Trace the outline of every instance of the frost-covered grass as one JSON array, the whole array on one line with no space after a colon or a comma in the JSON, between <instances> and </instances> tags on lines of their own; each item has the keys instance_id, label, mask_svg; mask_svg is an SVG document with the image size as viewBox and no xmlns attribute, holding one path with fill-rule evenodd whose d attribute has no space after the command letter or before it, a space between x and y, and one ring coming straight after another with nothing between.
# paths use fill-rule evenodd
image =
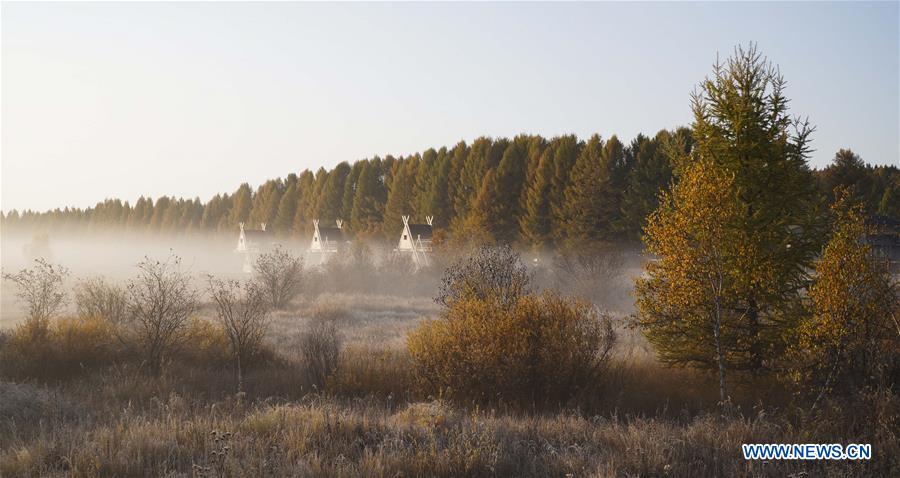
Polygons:
<instances>
[{"instance_id":1,"label":"frost-covered grass","mask_svg":"<svg viewBox=\"0 0 900 478\"><path fill-rule=\"evenodd\" d=\"M236 381L231 369L208 349L182 349L159 377L147 375L133 361L86 369L67 380L0 382L0 476L631 476L897 476L900 439L897 435L900 406L895 395L876 396L854 408L830 404L814 416L792 411L787 393L773 380L755 380L735 388L736 413L723 417L717 413L715 384L702 372L660 367L639 335L621 327L616 353L600 382L583 401L540 409L447 402L418 384L404 344L407 331L438 312L429 298L334 293L307 299L276 315L266 343L274 357L245 370L242 393L236 393ZM869 462L745 462L740 455L741 442L811 443L872 443L875 459ZM344 340L340 366L323 391L309 385L296 349L300 332L316 320L334 320Z\"/></svg>"}]
</instances>

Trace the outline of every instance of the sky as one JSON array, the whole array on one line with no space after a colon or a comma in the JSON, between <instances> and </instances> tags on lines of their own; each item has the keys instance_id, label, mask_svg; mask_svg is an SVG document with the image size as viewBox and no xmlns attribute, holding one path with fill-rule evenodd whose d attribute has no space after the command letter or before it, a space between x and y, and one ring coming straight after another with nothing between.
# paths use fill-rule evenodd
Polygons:
<instances>
[{"instance_id":1,"label":"sky","mask_svg":"<svg viewBox=\"0 0 900 478\"><path fill-rule=\"evenodd\" d=\"M0 208L44 210L64 206L86 207L110 197L133 201L142 195L210 198L248 181L254 187L268 179L379 155L405 155L483 136L510 137L520 133L618 136L628 142L636 135L691 124L690 93L710 72L718 54L724 60L736 46L753 42L785 75L792 112L814 123L812 167L824 167L839 148L851 148L869 163L897 165L900 158L900 3L806 3L401 3L3 3L0 9L0 177Z\"/></svg>"}]
</instances>

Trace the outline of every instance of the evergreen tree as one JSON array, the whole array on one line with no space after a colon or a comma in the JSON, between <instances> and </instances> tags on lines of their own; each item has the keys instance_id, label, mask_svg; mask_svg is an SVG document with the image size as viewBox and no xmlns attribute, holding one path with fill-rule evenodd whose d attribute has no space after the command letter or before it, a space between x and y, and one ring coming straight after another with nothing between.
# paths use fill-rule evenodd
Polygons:
<instances>
[{"instance_id":1,"label":"evergreen tree","mask_svg":"<svg viewBox=\"0 0 900 478\"><path fill-rule=\"evenodd\" d=\"M144 196L140 196L130 214L128 221L128 227L133 230L140 230L144 224L143 221L148 201Z\"/></svg>"},{"instance_id":2,"label":"evergreen tree","mask_svg":"<svg viewBox=\"0 0 900 478\"><path fill-rule=\"evenodd\" d=\"M657 208L659 194L670 186L673 176L672 171L673 167L671 158L689 154L691 146L690 131L686 128L680 128L673 134L662 129L652 140L641 136L632 143L630 149L634 158L634 163L627 177L623 194L620 219L617 224L617 228L626 238L637 239L641 237L646 218Z\"/></svg>"},{"instance_id":3,"label":"evergreen tree","mask_svg":"<svg viewBox=\"0 0 900 478\"><path fill-rule=\"evenodd\" d=\"M381 162L377 157L373 160L365 163L360 173L357 183L357 187L350 219L353 230L357 235L372 236L379 230L383 215L383 210L379 199L382 177Z\"/></svg>"},{"instance_id":4,"label":"evergreen tree","mask_svg":"<svg viewBox=\"0 0 900 478\"><path fill-rule=\"evenodd\" d=\"M609 222L614 202L610 200L612 184L609 155L618 153L621 148L607 148L599 135L594 135L585 145L572 169L570 180L566 189L561 215L563 220L566 241L571 244L579 244L608 238L610 227Z\"/></svg>"},{"instance_id":5,"label":"evergreen tree","mask_svg":"<svg viewBox=\"0 0 900 478\"><path fill-rule=\"evenodd\" d=\"M509 141L504 138L496 140L486 137L479 137L471 146L459 172L459 180L454 191L454 224L450 225L455 231L463 227L472 204L481 187L481 183L487 171L496 168L500 161Z\"/></svg>"},{"instance_id":6,"label":"evergreen tree","mask_svg":"<svg viewBox=\"0 0 900 478\"><path fill-rule=\"evenodd\" d=\"M249 221L253 228L261 227L261 224L265 223L269 227L274 220L280 203L282 189L283 185L280 179L275 180L269 180L259 187L253 198Z\"/></svg>"},{"instance_id":7,"label":"evergreen tree","mask_svg":"<svg viewBox=\"0 0 900 478\"><path fill-rule=\"evenodd\" d=\"M207 231L214 231L216 230L221 219L227 212L222 195L218 194L210 199L204 207L201 223L202 228Z\"/></svg>"},{"instance_id":8,"label":"evergreen tree","mask_svg":"<svg viewBox=\"0 0 900 478\"><path fill-rule=\"evenodd\" d=\"M167 210L170 206L171 202L169 197L165 196L161 196L157 200L153 208L152 215L149 222L149 227L151 231L158 232L162 231L164 228L164 220Z\"/></svg>"},{"instance_id":9,"label":"evergreen tree","mask_svg":"<svg viewBox=\"0 0 900 478\"><path fill-rule=\"evenodd\" d=\"M529 244L538 249L551 246L551 227L552 223L550 193L554 169L552 152L548 147L543 155L533 181L528 186L523 215L520 220L521 235Z\"/></svg>"},{"instance_id":10,"label":"evergreen tree","mask_svg":"<svg viewBox=\"0 0 900 478\"><path fill-rule=\"evenodd\" d=\"M694 146L690 154L677 158L674 174L681 178L693 163L706 161L734 182L733 194L741 210L740 220L731 224L725 232L743 242L742 277L756 278L748 287L733 291L731 309L738 312L741 322L741 342L729 359L740 368L756 372L772 362L772 357L783 350L783 334L792 324L793 311L808 280L807 273L820 246L821 224L814 181L806 162L810 129L806 123L798 123L787 114L784 81L775 67L763 59L752 45L749 49L738 48L725 65L716 65L713 77L705 80L693 98L694 125L693 132Z\"/></svg>"},{"instance_id":11,"label":"evergreen tree","mask_svg":"<svg viewBox=\"0 0 900 478\"><path fill-rule=\"evenodd\" d=\"M448 178L447 191L449 198L450 217L447 218L448 224L454 223L459 213L457 209L457 202L456 198L459 190L461 188L460 173L464 165L468 155L469 147L464 141L460 141L451 151L450 170L454 172Z\"/></svg>"},{"instance_id":12,"label":"evergreen tree","mask_svg":"<svg viewBox=\"0 0 900 478\"><path fill-rule=\"evenodd\" d=\"M343 197L345 184L351 169L348 163L342 162L337 165L334 169L327 174L327 178L318 199L317 210L317 216L324 220L330 221L343 218L344 214L343 209Z\"/></svg>"},{"instance_id":13,"label":"evergreen tree","mask_svg":"<svg viewBox=\"0 0 900 478\"><path fill-rule=\"evenodd\" d=\"M451 220L452 212L451 197L449 190L451 179L452 155L446 148L441 148L434 156L434 158L426 163L424 158L429 158L433 155L423 156L423 165L419 167L416 180L418 192L416 213L421 217L430 215L434 217L434 226L439 229L447 227Z\"/></svg>"},{"instance_id":14,"label":"evergreen tree","mask_svg":"<svg viewBox=\"0 0 900 478\"><path fill-rule=\"evenodd\" d=\"M493 207L497 208L490 221L490 229L499 242L507 244L515 242L518 238L519 227L518 219L521 214L520 205L520 198L525 181L527 166L527 159L528 137L523 135L514 139L505 150L496 171L496 179L493 186L495 190L490 192L496 203ZM484 196L480 191L479 196Z\"/></svg>"},{"instance_id":15,"label":"evergreen tree","mask_svg":"<svg viewBox=\"0 0 900 478\"><path fill-rule=\"evenodd\" d=\"M550 182L549 194L551 221L550 229L553 240L558 243L565 239L566 231L566 225L565 190L568 186L571 170L580 153L582 145L573 134L555 138L548 147L552 154L553 171Z\"/></svg>"},{"instance_id":16,"label":"evergreen tree","mask_svg":"<svg viewBox=\"0 0 900 478\"><path fill-rule=\"evenodd\" d=\"M388 239L393 239L403 226L402 215L415 215L414 205L415 175L417 160L414 156L397 164L390 187L384 211L383 232Z\"/></svg>"},{"instance_id":17,"label":"evergreen tree","mask_svg":"<svg viewBox=\"0 0 900 478\"><path fill-rule=\"evenodd\" d=\"M360 174L367 161L356 161L353 165L344 183L344 189L342 197L342 217L349 221L353 206L353 201L356 193L357 183Z\"/></svg>"},{"instance_id":18,"label":"evergreen tree","mask_svg":"<svg viewBox=\"0 0 900 478\"><path fill-rule=\"evenodd\" d=\"M416 213L420 215L428 215L433 213L433 202L434 198L431 195L436 177L437 158L438 154L433 148L428 148L422 155L416 170L413 198Z\"/></svg>"},{"instance_id":19,"label":"evergreen tree","mask_svg":"<svg viewBox=\"0 0 900 478\"><path fill-rule=\"evenodd\" d=\"M315 202L315 178L312 172L308 170L304 170L298 178L298 195L299 199L296 208L293 224L293 231L295 236L306 237L311 229L313 217L311 217L314 213L313 209Z\"/></svg>"},{"instance_id":20,"label":"evergreen tree","mask_svg":"<svg viewBox=\"0 0 900 478\"><path fill-rule=\"evenodd\" d=\"M879 166L875 167L865 164L861 158L849 149L841 149L836 154L832 163L817 174L820 189L830 202L835 202L834 191L839 188L843 190L852 190L854 195L852 200L860 202L868 215L879 214L895 217L900 216L900 170L895 166Z\"/></svg>"},{"instance_id":21,"label":"evergreen tree","mask_svg":"<svg viewBox=\"0 0 900 478\"><path fill-rule=\"evenodd\" d=\"M234 194L232 200L232 206L229 215L229 227L236 228L239 223L245 223L248 221L252 204L252 194L249 184L243 183ZM245 226L252 229L251 224L245 224Z\"/></svg>"},{"instance_id":22,"label":"evergreen tree","mask_svg":"<svg viewBox=\"0 0 900 478\"><path fill-rule=\"evenodd\" d=\"M299 201L298 182L297 177L292 174L287 181L287 188L281 197L279 203L273 226L273 230L277 235L288 236L293 233L293 223Z\"/></svg>"},{"instance_id":23,"label":"evergreen tree","mask_svg":"<svg viewBox=\"0 0 900 478\"><path fill-rule=\"evenodd\" d=\"M477 246L496 243L494 229L503 208L498 203L496 174L494 169L489 169L485 175L478 192L471 206L470 212L457 237L455 242L460 245Z\"/></svg>"}]
</instances>

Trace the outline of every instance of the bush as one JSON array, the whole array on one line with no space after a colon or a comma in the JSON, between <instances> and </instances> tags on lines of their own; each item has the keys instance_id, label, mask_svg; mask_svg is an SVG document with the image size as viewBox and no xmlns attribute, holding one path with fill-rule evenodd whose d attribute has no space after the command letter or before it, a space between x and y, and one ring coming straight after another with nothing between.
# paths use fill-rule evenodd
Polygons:
<instances>
[{"instance_id":1,"label":"bush","mask_svg":"<svg viewBox=\"0 0 900 478\"><path fill-rule=\"evenodd\" d=\"M233 362L233 356L230 352L231 348L229 339L224 327L212 321L196 318L192 318L184 325L183 338L180 348L176 349L175 359L187 363L210 367L225 367Z\"/></svg>"},{"instance_id":2,"label":"bush","mask_svg":"<svg viewBox=\"0 0 900 478\"><path fill-rule=\"evenodd\" d=\"M100 276L79 282L75 288L75 300L78 316L85 319L90 318L102 318L115 325L123 325L128 319L128 307L126 294L124 289L108 282Z\"/></svg>"},{"instance_id":3,"label":"bush","mask_svg":"<svg viewBox=\"0 0 900 478\"><path fill-rule=\"evenodd\" d=\"M598 382L616 337L608 318L599 316L595 309L583 302L549 293L538 296L530 295L521 297L509 307L497 302L471 297L454 301L442 319L424 323L408 337L408 349L416 365L418 377L432 390L462 401L550 405L568 401L587 391Z\"/></svg>"},{"instance_id":4,"label":"bush","mask_svg":"<svg viewBox=\"0 0 900 478\"><path fill-rule=\"evenodd\" d=\"M69 380L117 364L139 364L144 357L124 347L118 336L114 325L102 318L89 317L85 318L65 318L50 322L47 327L37 326L35 321L27 321L5 334L6 339L0 350L0 376L19 380L34 379L40 381ZM171 351L169 359L183 366L202 367L217 369L229 366L233 361L228 337L224 328L215 322L191 317L183 327L182 340ZM270 349L261 346L251 360L243 366L247 369L263 362L274 363L278 356Z\"/></svg>"},{"instance_id":5,"label":"bush","mask_svg":"<svg viewBox=\"0 0 900 478\"><path fill-rule=\"evenodd\" d=\"M262 289L257 282L240 282L233 280L218 280L211 276L208 280L208 289L216 310L216 317L228 339L235 364L239 389L242 384L242 365L248 365L262 347L263 338L269 327L270 320L269 311L269 302Z\"/></svg>"},{"instance_id":6,"label":"bush","mask_svg":"<svg viewBox=\"0 0 900 478\"><path fill-rule=\"evenodd\" d=\"M342 339L333 320L313 320L305 331L301 333L299 342L301 359L305 368L306 378L309 384L319 390L324 390L328 380L337 370L340 363Z\"/></svg>"},{"instance_id":7,"label":"bush","mask_svg":"<svg viewBox=\"0 0 900 478\"><path fill-rule=\"evenodd\" d=\"M18 379L35 379L44 381L68 379L79 375L84 372L95 370L114 363L122 354L109 323L99 318L71 318L58 320L48 324L32 320L27 321L14 328L0 352L0 372L3 376Z\"/></svg>"},{"instance_id":8,"label":"bush","mask_svg":"<svg viewBox=\"0 0 900 478\"><path fill-rule=\"evenodd\" d=\"M304 262L302 257L296 256L287 251L280 246L276 246L274 250L258 256L254 265L255 279L270 302L272 309L283 309L300 293L303 280L304 268Z\"/></svg>"},{"instance_id":9,"label":"bush","mask_svg":"<svg viewBox=\"0 0 900 478\"><path fill-rule=\"evenodd\" d=\"M416 397L410 357L406 351L402 349L357 346L348 348L342 352L341 365L329 380L327 385L329 392L342 397L374 397L387 398L394 403L401 403L406 400Z\"/></svg>"},{"instance_id":10,"label":"bush","mask_svg":"<svg viewBox=\"0 0 900 478\"><path fill-rule=\"evenodd\" d=\"M531 275L522 261L520 255L507 246L483 246L470 256L459 260L446 269L435 301L445 307L450 307L457 300L472 298L500 303L505 306L515 303L520 297L530 292Z\"/></svg>"},{"instance_id":11,"label":"bush","mask_svg":"<svg viewBox=\"0 0 900 478\"><path fill-rule=\"evenodd\" d=\"M63 284L70 273L67 268L49 263L43 259L36 259L33 267L29 269L23 269L14 274L2 273L2 279L12 281L17 287L16 297L26 304L28 312L28 321L32 322L29 326L32 333L38 332L38 329L47 329L51 318L64 308L66 301L66 292Z\"/></svg>"},{"instance_id":12,"label":"bush","mask_svg":"<svg viewBox=\"0 0 900 478\"><path fill-rule=\"evenodd\" d=\"M139 273L137 277L128 283L127 291L128 311L128 335L143 355L144 365L153 373L159 373L170 352L184 337L185 326L197 307L197 294L191 284L191 277L180 269L180 258L173 256L164 262L151 260L146 258L138 264Z\"/></svg>"}]
</instances>

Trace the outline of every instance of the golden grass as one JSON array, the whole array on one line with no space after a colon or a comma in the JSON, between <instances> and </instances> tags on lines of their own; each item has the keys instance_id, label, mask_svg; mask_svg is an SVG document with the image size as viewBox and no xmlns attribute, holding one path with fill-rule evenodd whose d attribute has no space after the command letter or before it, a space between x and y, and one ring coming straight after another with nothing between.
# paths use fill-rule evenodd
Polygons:
<instances>
[{"instance_id":1,"label":"golden grass","mask_svg":"<svg viewBox=\"0 0 900 478\"><path fill-rule=\"evenodd\" d=\"M316 397L281 405L253 404L231 399L200 406L174 394L144 412L126 409L110 419L93 422L62 420L31 439L15 437L0 451L0 472L4 476L187 476L193 473L208 476L567 476L779 476L802 472L814 476L873 476L897 470L896 456L885 456L898 450L876 449L876 460L865 463L837 462L748 462L739 458L740 443L793 442L802 438L793 428L763 416L727 419L707 414L690 419L598 417L567 413L523 416L459 409L440 401L410 403L394 409L376 400L341 400Z\"/></svg>"},{"instance_id":2,"label":"golden grass","mask_svg":"<svg viewBox=\"0 0 900 478\"><path fill-rule=\"evenodd\" d=\"M892 394L871 395L855 406L828 402L817 414L794 413L786 392L770 379L749 380L734 389L738 414L723 418L715 413L715 384L702 372L659 366L640 337L623 328L616 351L595 391L576 404L541 412L498 404L492 409L469 407L429 396L415 384L409 353L395 344L433 308L424 301L378 296L360 297L335 295L304 303L278 317L277 339L269 338L270 356L245 371L242 394L235 394L237 383L226 356L220 356L221 339L207 321L191 324L193 346L178 350L160 377L142 374L138 363L127 360L70 369L72 379L41 386L0 381L0 476L567 476L897 476L900 471L900 400ZM313 390L293 350L295 337L310 320L327 315L339 322L346 339L339 367L322 391ZM811 443L872 443L876 458L868 462L745 462L740 455L741 442ZM72 343L60 353L87 356L91 328L70 330L68 323L58 329ZM366 336L381 320L386 324L380 338ZM393 303L399 315L390 316ZM9 341L0 351L8 353Z\"/></svg>"}]
</instances>

